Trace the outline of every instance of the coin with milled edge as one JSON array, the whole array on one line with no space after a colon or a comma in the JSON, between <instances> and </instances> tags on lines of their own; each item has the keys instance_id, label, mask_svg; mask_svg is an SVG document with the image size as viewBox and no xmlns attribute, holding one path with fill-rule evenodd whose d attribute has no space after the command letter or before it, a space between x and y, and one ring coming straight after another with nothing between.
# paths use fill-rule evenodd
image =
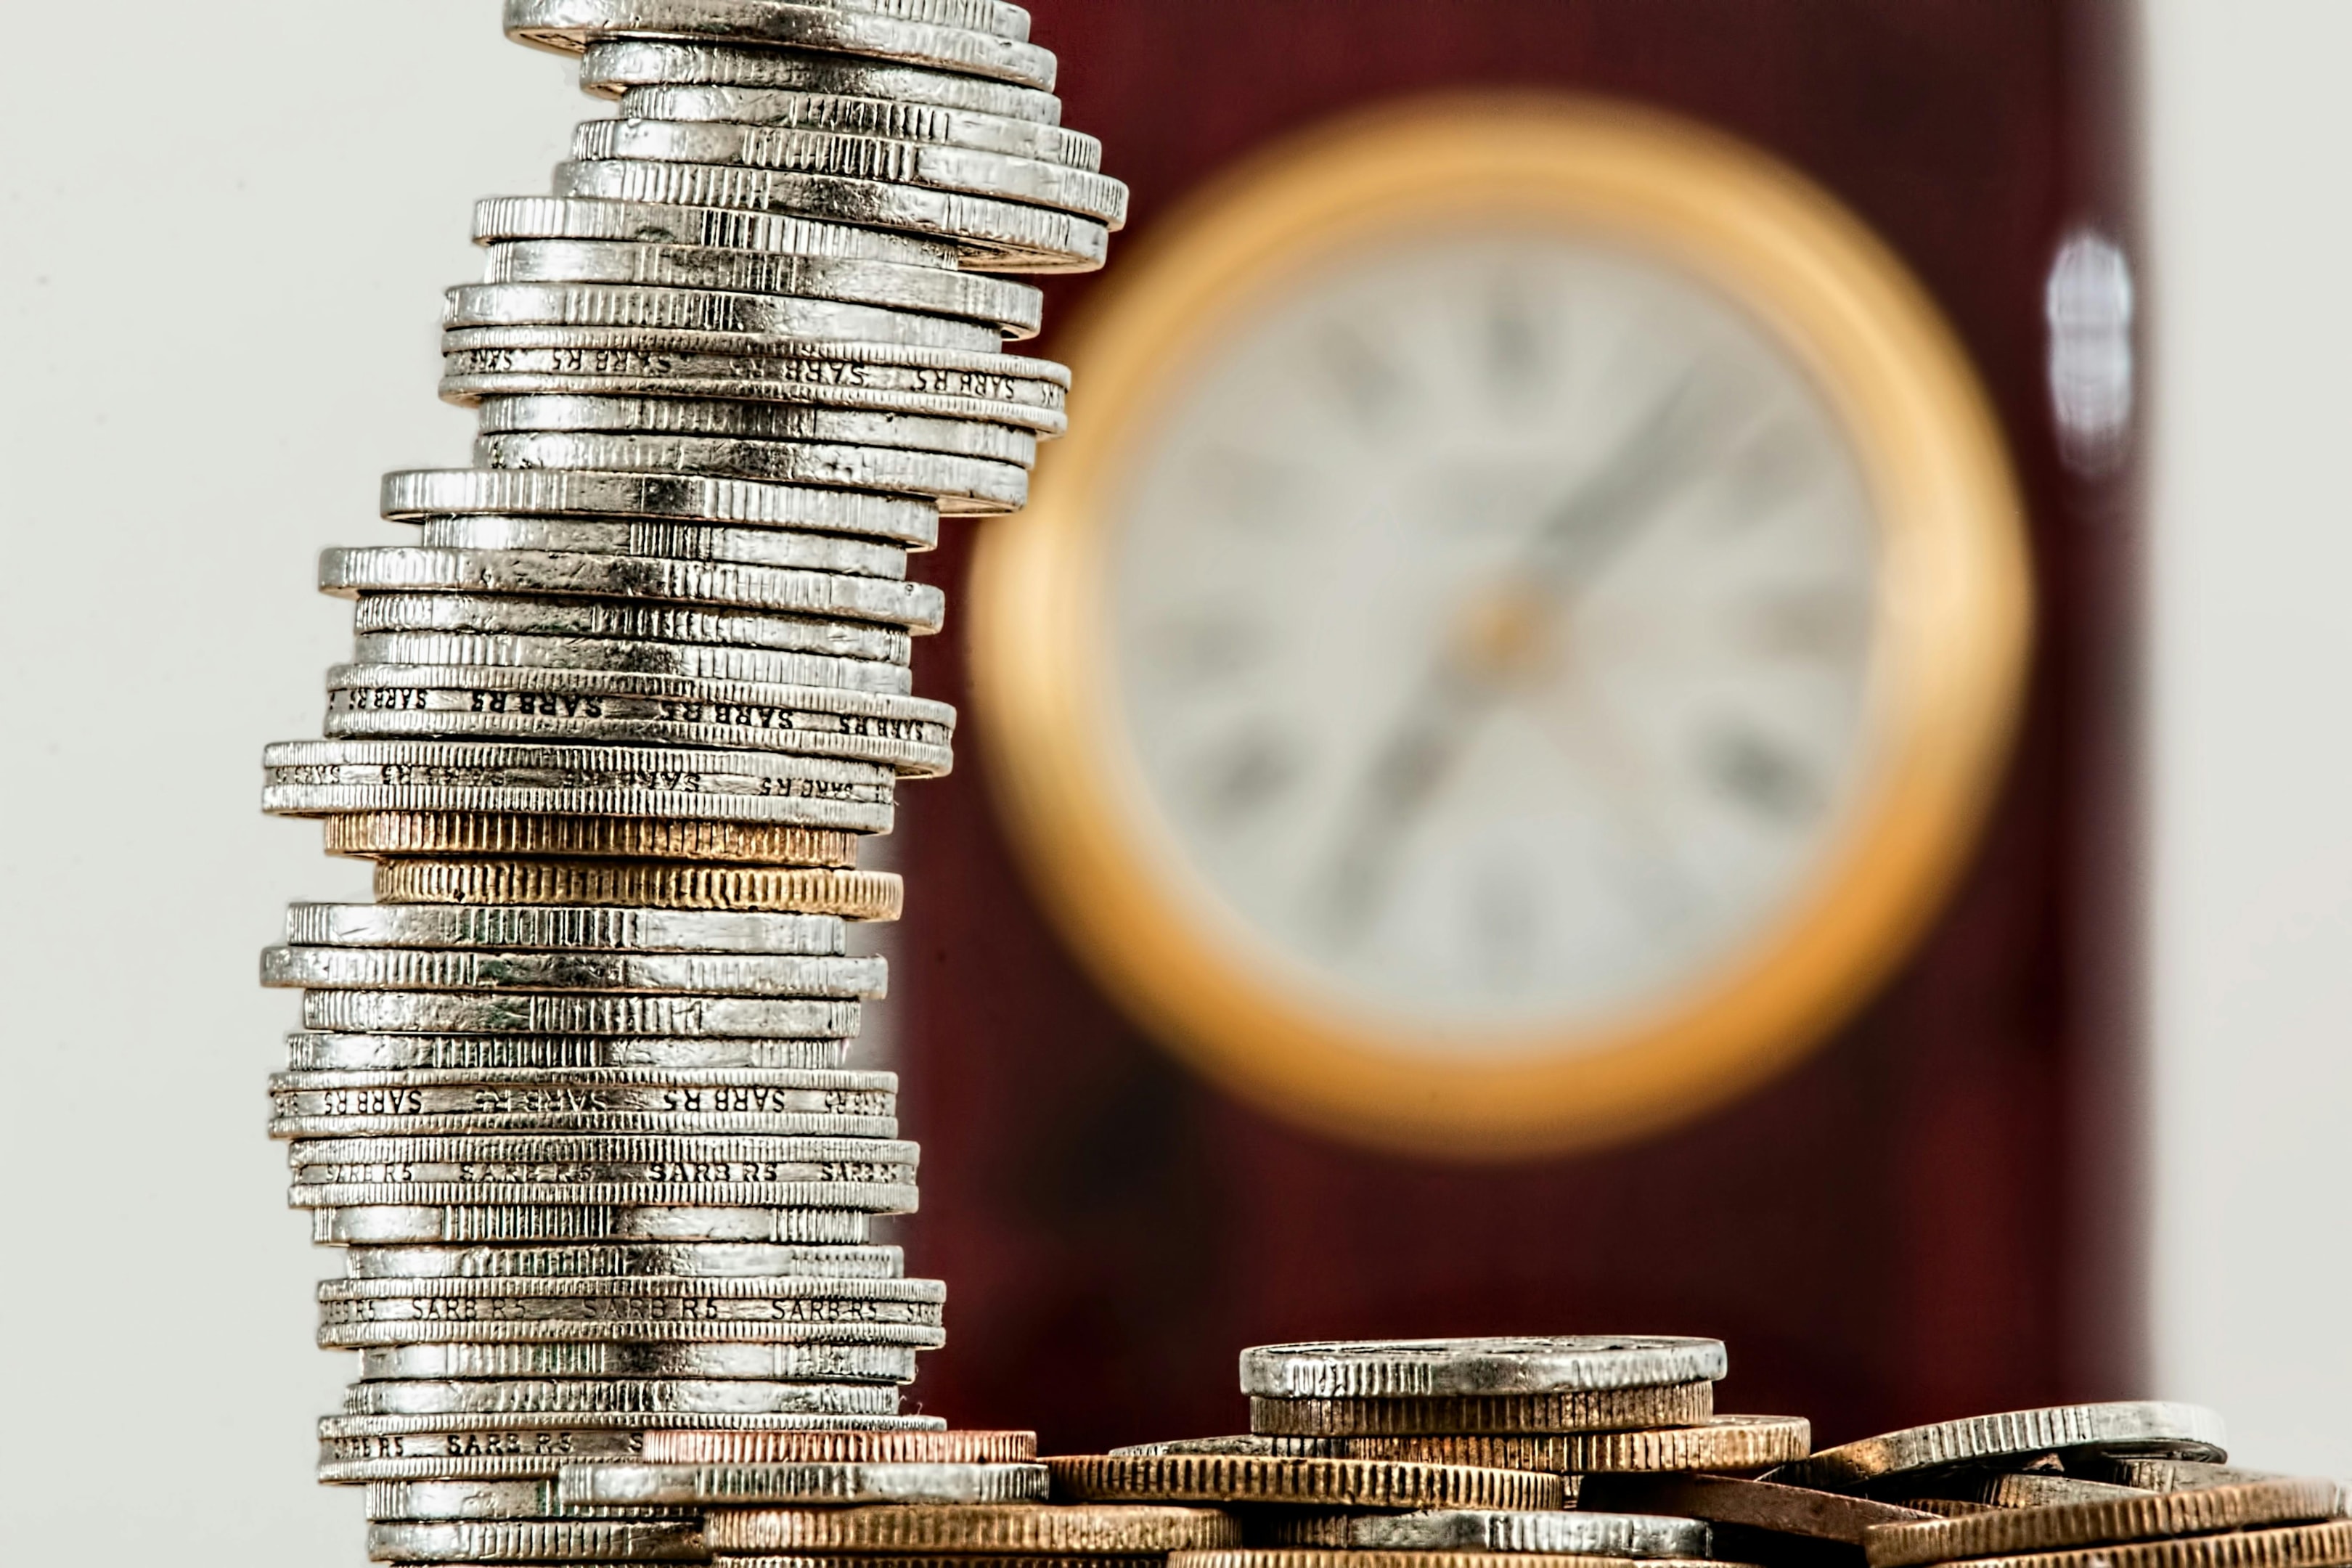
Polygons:
<instances>
[{"instance_id":1,"label":"coin with milled edge","mask_svg":"<svg viewBox=\"0 0 2352 1568\"><path fill-rule=\"evenodd\" d=\"M446 292L442 324L449 330L538 325L664 331L701 331L768 335L820 341L869 342L974 353L994 352L1003 336L993 325L837 300L681 288L536 282L457 285Z\"/></svg>"},{"instance_id":2,"label":"coin with milled edge","mask_svg":"<svg viewBox=\"0 0 2352 1568\"><path fill-rule=\"evenodd\" d=\"M727 437L571 432L530 432L478 437L473 446L477 460L486 467L499 468L573 468L706 472L768 481L897 491L931 498L943 512L957 515L992 515L1019 509L1028 499L1028 469L1017 464L904 448L792 441L772 442ZM887 618L908 624L902 611ZM920 629L938 629L935 617ZM794 604L773 607L814 608Z\"/></svg>"},{"instance_id":3,"label":"coin with milled edge","mask_svg":"<svg viewBox=\"0 0 2352 1568\"><path fill-rule=\"evenodd\" d=\"M1335 1452L1356 1458L1491 1466L1584 1474L1624 1472L1761 1469L1803 1456L1810 1448L1810 1423L1796 1417L1724 1415L1692 1426L1635 1431L1513 1435L1454 1435L1342 1437L1329 1440Z\"/></svg>"},{"instance_id":4,"label":"coin with milled edge","mask_svg":"<svg viewBox=\"0 0 2352 1568\"><path fill-rule=\"evenodd\" d=\"M938 542L938 509L917 500L826 489L800 488L715 477L551 470L425 469L385 473L378 497L382 516L395 521L475 514L551 517L619 517L807 530L876 538L925 550Z\"/></svg>"},{"instance_id":5,"label":"coin with milled edge","mask_svg":"<svg viewBox=\"0 0 2352 1568\"><path fill-rule=\"evenodd\" d=\"M1960 1502L2006 1509L2032 1509L2108 1500L2135 1495L2134 1489L2096 1480L2044 1472L1990 1472L1974 1468L1919 1473L1906 1482L1886 1489L1914 1506L1939 1511L1939 1503Z\"/></svg>"},{"instance_id":6,"label":"coin with milled edge","mask_svg":"<svg viewBox=\"0 0 2352 1568\"><path fill-rule=\"evenodd\" d=\"M1254 1431L1278 1436L1425 1435L1450 1433L1534 1433L1621 1430L1696 1425L1713 1414L1713 1384L1696 1382L1642 1387L1509 1395L1462 1395L1380 1399L1252 1398L1251 1423Z\"/></svg>"},{"instance_id":7,"label":"coin with milled edge","mask_svg":"<svg viewBox=\"0 0 2352 1568\"><path fill-rule=\"evenodd\" d=\"M718 1552L946 1554L1126 1555L1240 1544L1240 1523L1219 1510L1173 1506L991 1503L910 1508L893 1505L840 1509L728 1509L711 1516L710 1545Z\"/></svg>"},{"instance_id":8,"label":"coin with milled edge","mask_svg":"<svg viewBox=\"0 0 2352 1568\"><path fill-rule=\"evenodd\" d=\"M354 639L354 663L415 666L477 666L612 673L626 672L694 680L815 687L903 697L912 690L911 672L903 665L808 654L692 644L413 632L364 634Z\"/></svg>"},{"instance_id":9,"label":"coin with milled edge","mask_svg":"<svg viewBox=\"0 0 2352 1568\"><path fill-rule=\"evenodd\" d=\"M655 1503L739 1507L765 1503L832 1507L864 1503L938 1504L1043 1501L1047 1489L1047 1469L1041 1464L909 1464L810 1462L742 1465L622 1465L584 1467L562 1472L562 1495L567 1506L631 1506Z\"/></svg>"},{"instance_id":10,"label":"coin with milled edge","mask_svg":"<svg viewBox=\"0 0 2352 1568\"><path fill-rule=\"evenodd\" d=\"M1055 94L957 73L845 57L654 40L627 39L591 44L581 60L580 79L583 91L615 98L630 88L667 84L809 92L944 108L1051 126L1060 124L1061 105Z\"/></svg>"},{"instance_id":11,"label":"coin with milled edge","mask_svg":"<svg viewBox=\"0 0 2352 1568\"><path fill-rule=\"evenodd\" d=\"M593 906L506 906L494 908L299 902L289 906L283 932L288 944L313 946L553 949L630 952L696 952L748 955L839 956L845 952L846 927L835 917L790 914L684 911Z\"/></svg>"},{"instance_id":12,"label":"coin with milled edge","mask_svg":"<svg viewBox=\"0 0 2352 1568\"><path fill-rule=\"evenodd\" d=\"M741 953L497 951L442 948L280 945L264 949L259 968L263 985L317 989L689 993L730 995L802 997L877 997L887 987L887 962L879 957Z\"/></svg>"},{"instance_id":13,"label":"coin with milled edge","mask_svg":"<svg viewBox=\"0 0 2352 1568\"><path fill-rule=\"evenodd\" d=\"M319 563L321 591L333 594L443 592L656 598L803 615L835 616L923 631L937 631L944 613L941 591L926 584L844 574L789 570L732 563L551 551L466 551L401 545L325 550Z\"/></svg>"},{"instance_id":14,"label":"coin with milled edge","mask_svg":"<svg viewBox=\"0 0 2352 1568\"><path fill-rule=\"evenodd\" d=\"M1921 1470L2053 1451L2078 1450L2219 1461L2224 1459L2222 1422L2214 1411L2193 1405L2147 1401L2066 1405L1992 1415L1906 1429L1826 1449L1776 1471L1770 1479L1832 1490L1866 1489L1880 1479Z\"/></svg>"},{"instance_id":15,"label":"coin with milled edge","mask_svg":"<svg viewBox=\"0 0 2352 1568\"><path fill-rule=\"evenodd\" d=\"M554 194L562 197L792 213L827 221L864 223L961 241L970 249L969 265L978 269L1038 273L1094 270L1106 255L1110 229L1098 220L1051 208L953 191L845 176L735 165L617 158L559 163L555 169Z\"/></svg>"},{"instance_id":16,"label":"coin with milled edge","mask_svg":"<svg viewBox=\"0 0 2352 1568\"><path fill-rule=\"evenodd\" d=\"M1072 165L969 146L804 127L618 118L584 121L574 133L571 155L582 163L611 160L646 160L698 164L739 166L907 184L1034 205L1097 220L1115 230L1126 221L1127 190L1119 181Z\"/></svg>"},{"instance_id":17,"label":"coin with milled edge","mask_svg":"<svg viewBox=\"0 0 2352 1568\"><path fill-rule=\"evenodd\" d=\"M1488 1551L1341 1549L1309 1547L1265 1547L1184 1552L1171 1554L1169 1568L1494 1568L1498 1553ZM1660 1564L1675 1564L1678 1568L1699 1568L1699 1563L1690 1559L1515 1552L1504 1557L1509 1568L1656 1568Z\"/></svg>"},{"instance_id":18,"label":"coin with milled edge","mask_svg":"<svg viewBox=\"0 0 2352 1568\"><path fill-rule=\"evenodd\" d=\"M887 1246L828 1247L731 1243L642 1243L559 1247L506 1246L386 1246L354 1247L346 1252L347 1274L353 1279L500 1278L553 1279L654 1275L688 1277L805 1277L845 1279L895 1279L904 1274L900 1248Z\"/></svg>"},{"instance_id":19,"label":"coin with milled edge","mask_svg":"<svg viewBox=\"0 0 2352 1568\"><path fill-rule=\"evenodd\" d=\"M313 1240L325 1245L525 1243L572 1241L715 1241L854 1246L866 1241L866 1216L863 1212L831 1207L784 1210L723 1202L707 1202L701 1206L600 1204L583 1197L553 1207L489 1199L468 1205L425 1205L393 1197L374 1205L354 1205L313 1213ZM459 1375L422 1372L375 1375ZM793 1374L767 1373L786 1381L802 1380ZM467 1375L527 1375L520 1372Z\"/></svg>"},{"instance_id":20,"label":"coin with milled edge","mask_svg":"<svg viewBox=\"0 0 2352 1568\"><path fill-rule=\"evenodd\" d=\"M2343 1486L2331 1479L2291 1479L2185 1491L2145 1493L2119 1488L2117 1496L2071 1503L2005 1508L1969 1518L1881 1526L1869 1531L1863 1542L1872 1568L1905 1568L1960 1559L2042 1552L2060 1548L2146 1541L2333 1519L2344 1513Z\"/></svg>"},{"instance_id":21,"label":"coin with milled edge","mask_svg":"<svg viewBox=\"0 0 2352 1568\"><path fill-rule=\"evenodd\" d=\"M549 1479L499 1481L381 1481L368 1483L367 1517L372 1521L544 1520L563 1515L554 1482ZM649 1509L607 1510L610 1515L633 1518L694 1517L691 1510Z\"/></svg>"},{"instance_id":22,"label":"coin with milled edge","mask_svg":"<svg viewBox=\"0 0 2352 1568\"><path fill-rule=\"evenodd\" d=\"M499 816L453 813L362 813L328 819L324 826L329 853L357 856L416 855L521 856L708 860L740 864L849 868L856 863L856 836L752 824L546 816Z\"/></svg>"},{"instance_id":23,"label":"coin with milled edge","mask_svg":"<svg viewBox=\"0 0 2352 1568\"><path fill-rule=\"evenodd\" d=\"M648 397L536 393L487 395L478 400L478 427L486 437L540 432L676 436L767 442L790 441L884 447L974 458L1027 468L1035 461L1037 437L1031 431L980 420L812 406L772 401L668 396Z\"/></svg>"},{"instance_id":24,"label":"coin with milled edge","mask_svg":"<svg viewBox=\"0 0 2352 1568\"><path fill-rule=\"evenodd\" d=\"M1724 1346L1716 1340L1642 1336L1595 1335L1417 1341L1310 1342L1256 1347L1241 1352L1242 1392L1261 1398L1342 1399L1512 1394L1628 1389L1720 1379L1727 1367Z\"/></svg>"},{"instance_id":25,"label":"coin with milled edge","mask_svg":"<svg viewBox=\"0 0 2352 1568\"><path fill-rule=\"evenodd\" d=\"M600 553L708 561L900 579L905 575L908 556L902 548L844 536L764 529L633 520L604 521L474 515L425 520L420 541L426 548Z\"/></svg>"},{"instance_id":26,"label":"coin with milled edge","mask_svg":"<svg viewBox=\"0 0 2352 1568\"><path fill-rule=\"evenodd\" d=\"M808 616L607 600L496 596L428 590L415 593L362 593L354 605L354 626L361 637L389 632L470 634L641 643L649 654L681 647L736 648L810 654L905 666L912 651L912 634L901 628Z\"/></svg>"},{"instance_id":27,"label":"coin with milled edge","mask_svg":"<svg viewBox=\"0 0 2352 1568\"><path fill-rule=\"evenodd\" d=\"M908 20L813 0L506 0L505 25L509 37L539 47L577 54L593 43L616 37L702 39L872 57L953 72L963 72L1040 91L1053 89L1055 61L1050 51L997 33Z\"/></svg>"},{"instance_id":28,"label":"coin with milled edge","mask_svg":"<svg viewBox=\"0 0 2352 1568\"><path fill-rule=\"evenodd\" d=\"M1099 173L1102 144L1093 136L1029 119L916 102L787 89L684 83L639 85L622 91L618 113L625 120L732 123L838 132L971 148Z\"/></svg>"},{"instance_id":29,"label":"coin with milled edge","mask_svg":"<svg viewBox=\"0 0 2352 1568\"><path fill-rule=\"evenodd\" d=\"M2072 1457L2071 1463L2086 1476L2144 1490L2168 1491L2288 1479L2278 1474L2199 1461L2115 1456L2086 1455Z\"/></svg>"},{"instance_id":30,"label":"coin with milled edge","mask_svg":"<svg viewBox=\"0 0 2352 1568\"><path fill-rule=\"evenodd\" d=\"M774 1038L793 1037L837 1038L856 1036L863 1015L857 1002L734 996L522 994L491 994L459 992L305 990L301 996L301 1027L307 1031L363 1033L458 1033L707 1035Z\"/></svg>"},{"instance_id":31,"label":"coin with milled edge","mask_svg":"<svg viewBox=\"0 0 2352 1568\"><path fill-rule=\"evenodd\" d=\"M898 920L903 904L903 884L897 873L799 868L591 861L403 858L379 862L375 874L375 896L388 902L511 904L635 904L665 909L752 911L782 910L834 915L856 921Z\"/></svg>"},{"instance_id":32,"label":"coin with milled edge","mask_svg":"<svg viewBox=\"0 0 2352 1568\"><path fill-rule=\"evenodd\" d=\"M1558 1476L1496 1468L1346 1458L1168 1454L1154 1456L1085 1456L1049 1458L1056 1495L1076 1500L1198 1502L1334 1509L1557 1509L1565 1496Z\"/></svg>"},{"instance_id":33,"label":"coin with milled edge","mask_svg":"<svg viewBox=\"0 0 2352 1568\"><path fill-rule=\"evenodd\" d=\"M485 247L537 242L674 246L689 249L823 262L870 263L957 277L963 252L954 242L868 227L733 209L522 195L483 198L474 208L473 238Z\"/></svg>"},{"instance_id":34,"label":"coin with milled edge","mask_svg":"<svg viewBox=\"0 0 2352 1568\"><path fill-rule=\"evenodd\" d=\"M1971 1568L2323 1568L2352 1563L2352 1522L2340 1521L2262 1530L2227 1531L2220 1533L2052 1551L1970 1558ZM1973 1518L1999 1518L2001 1510Z\"/></svg>"},{"instance_id":35,"label":"coin with milled edge","mask_svg":"<svg viewBox=\"0 0 2352 1568\"><path fill-rule=\"evenodd\" d=\"M546 1379L745 1381L756 1384L903 1384L914 1378L916 1349L908 1346L772 1342L604 1342L412 1344L362 1349L361 1356L363 1379ZM765 1421L748 1426L713 1412L693 1429L723 1429L743 1435L788 1431L807 1436L806 1424Z\"/></svg>"},{"instance_id":36,"label":"coin with milled edge","mask_svg":"<svg viewBox=\"0 0 2352 1568\"><path fill-rule=\"evenodd\" d=\"M647 1434L644 1458L652 1463L746 1464L811 1462L998 1464L1029 1462L1036 1458L1036 1436L1034 1432L953 1429L929 1433L762 1432L676 1430Z\"/></svg>"},{"instance_id":37,"label":"coin with milled edge","mask_svg":"<svg viewBox=\"0 0 2352 1568\"><path fill-rule=\"evenodd\" d=\"M445 1071L456 1072L654 1070L657 1071L814 1070L842 1068L850 1047L846 1040L782 1040L583 1037L450 1036L319 1034L299 1032L288 1036L288 1068L311 1072Z\"/></svg>"},{"instance_id":38,"label":"coin with milled edge","mask_svg":"<svg viewBox=\"0 0 2352 1568\"><path fill-rule=\"evenodd\" d=\"M986 275L880 260L614 239L524 239L493 241L485 260L487 283L589 283L664 289L692 289L816 299L961 319L988 324L1003 337L1033 336L1042 321L1042 293L1035 286Z\"/></svg>"},{"instance_id":39,"label":"coin with milled edge","mask_svg":"<svg viewBox=\"0 0 2352 1568\"><path fill-rule=\"evenodd\" d=\"M739 1380L383 1380L356 1382L345 1394L344 1413L352 1415L556 1415L630 1413L700 1414L894 1414L898 1398L894 1385L879 1384L788 1384Z\"/></svg>"},{"instance_id":40,"label":"coin with milled edge","mask_svg":"<svg viewBox=\"0 0 2352 1568\"><path fill-rule=\"evenodd\" d=\"M1633 1558L1703 1559L1710 1553L1708 1525L1694 1519L1570 1510L1522 1511L1439 1510L1402 1514L1307 1515L1269 1521L1265 1544L1358 1550L1478 1552Z\"/></svg>"},{"instance_id":41,"label":"coin with milled edge","mask_svg":"<svg viewBox=\"0 0 2352 1568\"><path fill-rule=\"evenodd\" d=\"M701 1562L708 1558L700 1521L375 1521L368 1526L367 1546L370 1558L386 1563L528 1563L636 1562Z\"/></svg>"}]
</instances>

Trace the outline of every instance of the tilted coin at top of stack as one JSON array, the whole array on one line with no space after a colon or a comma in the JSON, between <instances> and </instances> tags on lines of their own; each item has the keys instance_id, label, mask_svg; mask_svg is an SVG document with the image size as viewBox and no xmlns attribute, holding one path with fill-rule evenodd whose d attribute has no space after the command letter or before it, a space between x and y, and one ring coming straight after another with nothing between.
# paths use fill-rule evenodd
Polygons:
<instances>
[{"instance_id":1,"label":"tilted coin at top of stack","mask_svg":"<svg viewBox=\"0 0 2352 1568\"><path fill-rule=\"evenodd\" d=\"M944 624L944 595L908 577L908 555L938 543L941 517L1019 507L1038 445L1065 428L1067 372L1003 348L1040 329L1043 293L1015 274L1094 267L1126 206L1093 139L1061 126L1053 58L1003 0L506 0L509 36L580 57L582 87L619 110L579 127L550 195L490 198L474 215L486 268L446 296L442 395L478 411L471 466L387 475L380 510L409 540L325 552L320 586L354 602L354 657L330 672L323 734L266 752L265 809L323 821L329 850L375 862L374 904L295 904L262 978L301 992L301 1021L270 1100L316 1239L347 1248L348 1276L320 1288L320 1342L358 1352L362 1380L320 1429L321 1479L369 1485L372 1555L407 1563L688 1562L709 1554L706 1504L755 1501L776 1552L1143 1557L1234 1541L1224 1516L1180 1510L1011 1530L1045 1485L1026 1434L957 1432L898 1406L918 1352L942 1342L944 1292L868 1237L867 1216L915 1208L917 1148L898 1139L895 1077L851 1059L863 1013L887 987L852 928L899 912L898 878L857 865L860 839L892 828L898 783L951 766L954 711L914 694L912 645ZM879 1500L898 1510L887 1546L842 1522ZM773 1521L803 1504L836 1510L834 1534Z\"/></svg>"}]
</instances>

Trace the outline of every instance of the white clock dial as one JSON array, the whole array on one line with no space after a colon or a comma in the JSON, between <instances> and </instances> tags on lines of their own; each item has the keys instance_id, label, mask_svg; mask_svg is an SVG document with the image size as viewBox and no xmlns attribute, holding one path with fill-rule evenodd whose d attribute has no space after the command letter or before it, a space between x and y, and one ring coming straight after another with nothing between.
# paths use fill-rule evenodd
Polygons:
<instances>
[{"instance_id":1,"label":"white clock dial","mask_svg":"<svg viewBox=\"0 0 2352 1568\"><path fill-rule=\"evenodd\" d=\"M1108 498L1110 700L1176 873L1240 941L1326 1000L1405 1038L1426 1024L1429 1051L1506 1053L1553 1031L1610 1025L1662 1006L1767 933L1810 886L1838 841L1870 764L1879 550L1868 485L1842 423L1786 344L1721 293L1663 261L1557 229L1495 227L1399 238L1280 288L1193 366Z\"/></svg>"}]
</instances>

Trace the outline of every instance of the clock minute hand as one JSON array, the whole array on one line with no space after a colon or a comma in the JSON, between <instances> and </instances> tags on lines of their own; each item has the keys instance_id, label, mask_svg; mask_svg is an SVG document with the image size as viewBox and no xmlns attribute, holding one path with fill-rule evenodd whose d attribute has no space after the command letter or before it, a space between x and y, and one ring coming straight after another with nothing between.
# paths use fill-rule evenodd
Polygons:
<instances>
[{"instance_id":1,"label":"clock minute hand","mask_svg":"<svg viewBox=\"0 0 2352 1568\"><path fill-rule=\"evenodd\" d=\"M1366 773L1337 852L1319 885L1324 926L1342 941L1359 934L1388 879L1404 827L1439 790L1481 721L1504 694L1513 666L1569 597L1633 535L1683 470L1667 460L1680 448L1680 423L1692 377L1688 373L1656 404L1602 469L1579 485L1538 530L1501 614L1473 616L1446 640ZM1526 592L1529 574L1538 593ZM1581 553L1569 547L1587 541Z\"/></svg>"}]
</instances>

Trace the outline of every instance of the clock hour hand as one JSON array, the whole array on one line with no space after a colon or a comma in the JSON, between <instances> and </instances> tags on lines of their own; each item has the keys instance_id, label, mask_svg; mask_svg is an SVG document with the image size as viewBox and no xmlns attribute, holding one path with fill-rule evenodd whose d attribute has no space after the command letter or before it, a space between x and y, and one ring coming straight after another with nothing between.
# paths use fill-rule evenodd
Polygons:
<instances>
[{"instance_id":1,"label":"clock hour hand","mask_svg":"<svg viewBox=\"0 0 2352 1568\"><path fill-rule=\"evenodd\" d=\"M1448 638L1365 773L1339 844L1316 889L1322 926L1336 941L1351 942L1381 907L1405 829L1444 784L1474 735L1577 589L1589 582L1639 531L1690 466L1672 460L1686 449L1693 371L1685 371L1599 472L1587 479L1549 515L1500 595L1478 602Z\"/></svg>"}]
</instances>

